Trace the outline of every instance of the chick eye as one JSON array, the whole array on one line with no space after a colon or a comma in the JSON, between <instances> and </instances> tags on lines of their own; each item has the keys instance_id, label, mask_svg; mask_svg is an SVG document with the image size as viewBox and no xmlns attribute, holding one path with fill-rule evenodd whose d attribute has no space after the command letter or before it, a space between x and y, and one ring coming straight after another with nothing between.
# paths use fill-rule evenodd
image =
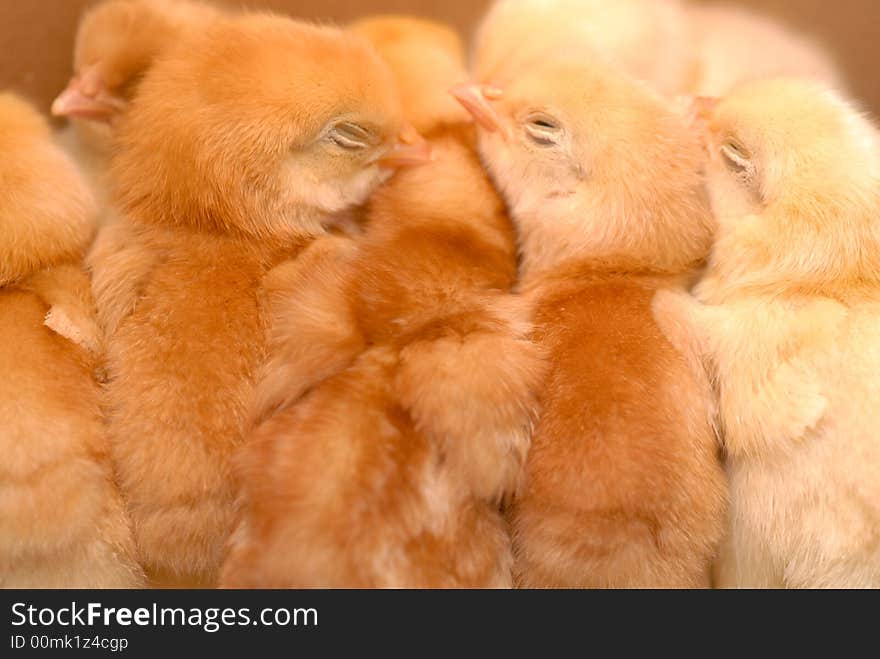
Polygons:
<instances>
[{"instance_id":1,"label":"chick eye","mask_svg":"<svg viewBox=\"0 0 880 659\"><path fill-rule=\"evenodd\" d=\"M333 127L328 134L328 139L336 145L346 150L353 151L365 149L370 145L370 135L368 131L360 126L350 123L342 123Z\"/></svg>"},{"instance_id":2,"label":"chick eye","mask_svg":"<svg viewBox=\"0 0 880 659\"><path fill-rule=\"evenodd\" d=\"M748 181L752 179L754 175L754 165L751 160L751 156L745 149L734 142L729 141L721 146L720 151L728 168L736 175Z\"/></svg>"},{"instance_id":3,"label":"chick eye","mask_svg":"<svg viewBox=\"0 0 880 659\"><path fill-rule=\"evenodd\" d=\"M544 147L548 147L558 145L561 139L563 132L562 128L558 121L548 115L540 114L528 116L524 125L524 131L529 140L538 145Z\"/></svg>"}]
</instances>

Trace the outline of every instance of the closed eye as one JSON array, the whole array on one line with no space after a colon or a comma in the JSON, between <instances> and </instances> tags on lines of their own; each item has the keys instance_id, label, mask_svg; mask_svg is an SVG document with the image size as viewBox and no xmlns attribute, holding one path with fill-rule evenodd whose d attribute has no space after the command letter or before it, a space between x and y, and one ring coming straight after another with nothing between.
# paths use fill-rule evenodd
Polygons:
<instances>
[{"instance_id":1,"label":"closed eye","mask_svg":"<svg viewBox=\"0 0 880 659\"><path fill-rule=\"evenodd\" d=\"M559 122L554 118L541 113L530 115L526 120L523 126L525 134L530 141L539 146L546 147L556 146L560 143L564 132Z\"/></svg>"},{"instance_id":2,"label":"closed eye","mask_svg":"<svg viewBox=\"0 0 880 659\"><path fill-rule=\"evenodd\" d=\"M755 201L760 202L762 198L762 194L757 175L757 168L749 151L733 140L729 140L720 147L720 153L728 170L737 180L753 197Z\"/></svg>"},{"instance_id":3,"label":"closed eye","mask_svg":"<svg viewBox=\"0 0 880 659\"><path fill-rule=\"evenodd\" d=\"M727 166L736 174L751 177L754 171L754 166L749 156L745 150L734 143L730 142L723 144L720 150L721 154L724 159Z\"/></svg>"},{"instance_id":4,"label":"closed eye","mask_svg":"<svg viewBox=\"0 0 880 659\"><path fill-rule=\"evenodd\" d=\"M371 140L370 133L362 127L352 123L342 123L333 127L328 134L328 139L341 148L352 151L364 149L370 146Z\"/></svg>"}]
</instances>

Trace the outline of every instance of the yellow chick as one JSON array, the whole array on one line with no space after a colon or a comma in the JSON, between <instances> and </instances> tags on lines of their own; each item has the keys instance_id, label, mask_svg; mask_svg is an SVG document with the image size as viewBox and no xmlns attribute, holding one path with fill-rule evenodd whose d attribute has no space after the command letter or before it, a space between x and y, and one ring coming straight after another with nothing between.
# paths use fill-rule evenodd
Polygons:
<instances>
[{"instance_id":1,"label":"yellow chick","mask_svg":"<svg viewBox=\"0 0 880 659\"><path fill-rule=\"evenodd\" d=\"M656 300L670 338L707 362L717 382L720 415L731 483L730 530L718 571L718 584L725 587L880 588L880 442L876 436L880 411L880 156L880 137L875 127L846 100L816 83L797 79L777 79L745 84L723 99L708 116L711 157L708 184L720 228L707 273L695 290L696 297L666 294Z\"/></svg>"},{"instance_id":2,"label":"yellow chick","mask_svg":"<svg viewBox=\"0 0 880 659\"><path fill-rule=\"evenodd\" d=\"M688 92L701 96L717 96L729 93L737 84L753 80L781 76L793 76L810 78L837 88L844 87L844 79L833 59L818 43L762 15L735 6L695 3L688 10L688 18L693 39L697 70L695 79Z\"/></svg>"},{"instance_id":3,"label":"yellow chick","mask_svg":"<svg viewBox=\"0 0 880 659\"><path fill-rule=\"evenodd\" d=\"M477 30L473 56L473 71L477 80L490 84L496 79L515 72L548 57L567 53L572 56L604 59L631 77L647 82L667 95L682 93L693 79L692 40L685 10L679 0L497 0Z\"/></svg>"},{"instance_id":4,"label":"yellow chick","mask_svg":"<svg viewBox=\"0 0 880 659\"><path fill-rule=\"evenodd\" d=\"M94 588L142 586L143 574L137 563L130 526L107 458L106 432L101 421L99 387L96 377L101 343L94 316L88 278L79 263L94 234L95 205L86 185L71 161L52 142L49 127L31 106L11 94L0 94L0 338L0 450L4 455L0 469L0 588Z\"/></svg>"},{"instance_id":5,"label":"yellow chick","mask_svg":"<svg viewBox=\"0 0 880 659\"><path fill-rule=\"evenodd\" d=\"M665 95L718 95L726 92L737 83L777 75L809 76L839 86L843 80L832 59L817 43L763 16L740 8L674 0L497 0L478 29L474 51L474 75L479 82L491 85L496 78L510 74L544 58L566 54L584 59L602 59L618 68L622 74L647 83Z\"/></svg>"}]
</instances>

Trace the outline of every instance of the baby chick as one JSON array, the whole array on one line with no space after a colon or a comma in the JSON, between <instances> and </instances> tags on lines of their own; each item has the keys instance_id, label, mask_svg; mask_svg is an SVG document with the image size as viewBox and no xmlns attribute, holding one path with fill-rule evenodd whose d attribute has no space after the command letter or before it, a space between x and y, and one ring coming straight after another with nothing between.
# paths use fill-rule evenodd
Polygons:
<instances>
[{"instance_id":1,"label":"baby chick","mask_svg":"<svg viewBox=\"0 0 880 659\"><path fill-rule=\"evenodd\" d=\"M469 77L464 67L465 49L460 37L454 29L442 23L403 16L388 15L362 19L349 27L369 41L389 66L395 77L406 117L421 134L445 125L459 125L470 122L470 117L447 92L450 86L467 81Z\"/></svg>"},{"instance_id":2,"label":"baby chick","mask_svg":"<svg viewBox=\"0 0 880 659\"><path fill-rule=\"evenodd\" d=\"M496 78L512 75L529 65L562 53L589 59L602 58L634 78L646 81L662 92L671 95L681 93L689 87L694 75L692 40L685 7L677 0L497 0L479 27L474 47L474 72L477 79L490 84Z\"/></svg>"},{"instance_id":3,"label":"baby chick","mask_svg":"<svg viewBox=\"0 0 880 659\"><path fill-rule=\"evenodd\" d=\"M0 449L4 455L0 471L0 587L64 588L139 587L144 577L136 562L131 530L107 459L106 437L100 418L99 389L95 376L100 340L94 319L88 279L79 263L94 234L95 203L75 167L52 142L48 125L28 104L9 94L0 94L0 334L0 372Z\"/></svg>"},{"instance_id":4,"label":"baby chick","mask_svg":"<svg viewBox=\"0 0 880 659\"><path fill-rule=\"evenodd\" d=\"M729 93L738 83L784 75L811 78L837 88L844 87L843 77L833 60L819 45L802 35L758 14L734 6L693 4L688 10L698 69L696 79L689 92L703 96L718 96Z\"/></svg>"},{"instance_id":5,"label":"baby chick","mask_svg":"<svg viewBox=\"0 0 880 659\"><path fill-rule=\"evenodd\" d=\"M730 532L718 571L719 585L737 587L880 587L880 444L876 432L880 410L880 160L880 136L872 124L840 96L808 80L778 79L746 84L729 95L709 115L711 155L708 184L720 228L707 273L695 291L699 303L686 295L658 295L657 309L669 319L669 336L708 362L717 380L724 442L731 482Z\"/></svg>"},{"instance_id":6,"label":"baby chick","mask_svg":"<svg viewBox=\"0 0 880 659\"><path fill-rule=\"evenodd\" d=\"M59 134L59 143L74 157L87 175L102 205L106 194L104 177L109 160L113 134L112 125L126 109L134 96L138 84L157 57L175 43L182 35L200 30L221 15L220 10L208 4L186 0L107 0L92 8L83 15L78 28L74 53L74 74L67 87L53 103L52 114L70 119L70 126Z\"/></svg>"},{"instance_id":7,"label":"baby chick","mask_svg":"<svg viewBox=\"0 0 880 659\"><path fill-rule=\"evenodd\" d=\"M475 47L474 73L477 79L490 85L496 77L516 75L517 71L544 58L563 54L584 59L602 59L619 68L623 74L648 83L664 95L716 95L724 93L739 82L781 75L809 76L840 86L842 78L831 58L817 44L769 19L740 8L672 0L497 0L478 29Z\"/></svg>"},{"instance_id":8,"label":"baby chick","mask_svg":"<svg viewBox=\"0 0 880 659\"><path fill-rule=\"evenodd\" d=\"M522 489L517 492L511 512L518 583L528 587L688 587L709 585L709 570L724 528L725 482L711 420L711 392L708 380L695 363L666 340L652 315L651 301L658 289L681 286L686 276L707 257L713 223L702 189L702 147L686 121L646 87L630 81L602 63L563 58L545 60L504 81L486 99L478 85L458 92L481 125L480 152L509 207L520 236L523 270L521 289L532 305L536 339L547 352L551 367L542 387L542 411L532 438Z\"/></svg>"},{"instance_id":9,"label":"baby chick","mask_svg":"<svg viewBox=\"0 0 880 659\"><path fill-rule=\"evenodd\" d=\"M109 122L125 109L133 97L136 86L154 60L177 41L182 34L202 29L220 15L221 11L208 4L186 0L108 0L90 9L81 19L77 34L74 55L74 75L67 88L53 103L53 115Z\"/></svg>"},{"instance_id":10,"label":"baby chick","mask_svg":"<svg viewBox=\"0 0 880 659\"><path fill-rule=\"evenodd\" d=\"M355 24L354 30L368 36L396 74L408 120L429 136L434 156L432 163L400 172L370 199L365 234L355 245L338 242L310 255L324 264L283 308L256 410L257 425L241 457L244 514L224 570L223 584L238 587L501 587L511 586L510 540L497 503L512 493L527 448L541 363L526 338L528 330L520 305L506 295L516 278L516 251L512 226L478 159L473 128L465 111L449 102L448 88L465 78L461 45L450 29L423 21L385 16Z\"/></svg>"},{"instance_id":11,"label":"baby chick","mask_svg":"<svg viewBox=\"0 0 880 659\"><path fill-rule=\"evenodd\" d=\"M113 458L134 523L135 537L150 577L158 584L214 584L233 522L235 495L228 458L242 441L245 418L252 399L254 374L262 359L269 312L264 287L275 266L293 258L351 206L361 203L390 172L387 168L417 148L398 141L415 139L403 122L394 80L367 43L336 29L316 27L265 13L214 21L204 32L185 39L150 69L121 123L110 176L122 218L101 231L90 257L99 318L107 334L107 405Z\"/></svg>"}]
</instances>

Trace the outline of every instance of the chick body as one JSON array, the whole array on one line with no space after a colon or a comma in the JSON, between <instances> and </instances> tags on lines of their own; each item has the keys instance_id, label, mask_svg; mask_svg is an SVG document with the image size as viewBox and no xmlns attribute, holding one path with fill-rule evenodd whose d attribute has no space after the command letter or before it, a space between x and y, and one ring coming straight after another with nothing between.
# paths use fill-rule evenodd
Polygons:
<instances>
[{"instance_id":1,"label":"chick body","mask_svg":"<svg viewBox=\"0 0 880 659\"><path fill-rule=\"evenodd\" d=\"M489 83L497 78L511 75L546 58L564 54L602 60L616 67L624 74L646 82L668 95L682 93L692 83L695 73L692 36L685 6L676 0L498 0L492 7L478 29L474 48L473 71L479 81Z\"/></svg>"},{"instance_id":2,"label":"chick body","mask_svg":"<svg viewBox=\"0 0 880 659\"><path fill-rule=\"evenodd\" d=\"M834 60L819 43L773 20L745 9L721 4L695 4L688 9L688 20L694 41L696 76L692 86L685 91L701 96L717 97L729 92L741 83L780 76L796 76L812 79L837 88L845 88L845 79Z\"/></svg>"},{"instance_id":3,"label":"chick body","mask_svg":"<svg viewBox=\"0 0 880 659\"><path fill-rule=\"evenodd\" d=\"M726 488L712 422L713 406L710 383L696 361L667 341L652 313L652 300L659 289L682 288L708 254L713 224L702 190L700 145L683 117L647 88L620 76L615 66L564 58L547 60L499 82L494 98L467 102L482 116L481 154L506 201L519 232L524 274L519 287L531 306L535 340L546 352L550 367L541 386L540 410L521 486L511 508L517 582L527 587L708 587L711 567L722 535Z\"/></svg>"},{"instance_id":4,"label":"chick body","mask_svg":"<svg viewBox=\"0 0 880 659\"><path fill-rule=\"evenodd\" d=\"M730 527L718 571L719 585L727 587L877 587L880 582L880 553L878 549L880 450L875 431L878 406L880 238L876 220L880 193L880 143L876 129L840 96L806 80L778 79L743 85L723 100L711 114L709 187L721 226L707 273L695 290L695 297L663 296L656 305L679 319L669 335L692 347L697 358L705 361L717 382L720 416L731 484Z\"/></svg>"},{"instance_id":5,"label":"chick body","mask_svg":"<svg viewBox=\"0 0 880 659\"><path fill-rule=\"evenodd\" d=\"M780 75L805 76L839 87L844 84L844 79L833 59L817 42L761 14L734 6L665 0L498 0L486 15L477 33L474 54L474 74L479 81L491 84L495 78L508 75L549 57L564 55L586 59L599 59L617 68L621 74L646 83L667 96L683 95L714 96L726 93L738 83Z\"/></svg>"},{"instance_id":6,"label":"chick body","mask_svg":"<svg viewBox=\"0 0 880 659\"><path fill-rule=\"evenodd\" d=\"M107 436L101 420L98 373L101 344L87 278L80 261L94 233L95 204L74 164L53 145L48 126L32 107L7 93L0 96L0 151L4 155L0 178L4 187L0 209L0 367L5 375L0 390L0 445L5 455L0 473L0 586L24 588L81 588L136 587L144 584L128 522L107 456Z\"/></svg>"},{"instance_id":7,"label":"chick body","mask_svg":"<svg viewBox=\"0 0 880 659\"><path fill-rule=\"evenodd\" d=\"M280 318L256 413L259 420L241 463L244 486L245 520L236 534L223 577L226 585L257 587L503 587L511 585L510 539L498 505L513 490L527 446L540 360L526 338L527 328L519 303L507 294L516 279L515 241L510 223L476 156L475 135L465 113L451 101L446 89L465 78L459 41L446 27L403 18L381 18L360 23L354 28L369 37L395 72L409 121L429 137L434 161L399 174L373 195L367 208L365 234L354 243L327 244L313 256L325 265L312 271L316 285L297 287L312 294L289 299Z\"/></svg>"},{"instance_id":8,"label":"chick body","mask_svg":"<svg viewBox=\"0 0 880 659\"><path fill-rule=\"evenodd\" d=\"M119 147L111 168L121 219L103 229L90 256L101 323L108 335L108 416L114 460L134 523L135 536L149 575L157 585L214 585L234 520L236 492L230 463L232 453L242 442L256 372L264 356L269 314L265 285L274 268L295 257L346 209L362 200L385 176L376 162L402 128L391 76L364 43L344 37L339 30L305 25L276 16L257 14L217 21L207 32L187 40L150 70L120 127Z\"/></svg>"}]
</instances>

